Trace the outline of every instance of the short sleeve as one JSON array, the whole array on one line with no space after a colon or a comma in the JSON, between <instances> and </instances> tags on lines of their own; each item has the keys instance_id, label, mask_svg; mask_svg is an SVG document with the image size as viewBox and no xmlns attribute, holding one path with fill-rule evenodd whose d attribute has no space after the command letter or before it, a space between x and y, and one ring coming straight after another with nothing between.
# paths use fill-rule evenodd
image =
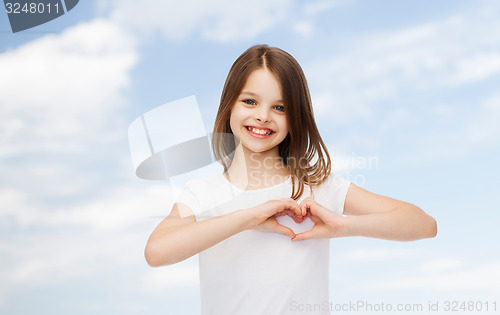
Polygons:
<instances>
[{"instance_id":1,"label":"short sleeve","mask_svg":"<svg viewBox=\"0 0 500 315\"><path fill-rule=\"evenodd\" d=\"M176 203L182 203L188 206L194 214L196 218L197 221L199 221L200 206L200 202L199 198L196 193L196 184L193 182L188 182L184 187L183 189L179 195L176 199Z\"/></svg>"},{"instance_id":2,"label":"short sleeve","mask_svg":"<svg viewBox=\"0 0 500 315\"><path fill-rule=\"evenodd\" d=\"M339 214L343 214L345 202L347 194L349 188L351 183L347 180L339 176L331 174L318 188L314 193L314 199L321 204L326 207Z\"/></svg>"}]
</instances>

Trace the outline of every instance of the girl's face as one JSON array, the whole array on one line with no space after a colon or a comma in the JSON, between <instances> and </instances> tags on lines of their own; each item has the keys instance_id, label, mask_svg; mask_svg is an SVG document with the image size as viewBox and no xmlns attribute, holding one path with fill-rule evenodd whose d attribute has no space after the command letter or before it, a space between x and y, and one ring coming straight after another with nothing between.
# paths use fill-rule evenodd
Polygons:
<instances>
[{"instance_id":1,"label":"girl's face","mask_svg":"<svg viewBox=\"0 0 500 315\"><path fill-rule=\"evenodd\" d=\"M252 72L249 76L246 83L232 108L230 120L230 126L233 134L239 138L242 145L253 152L262 153L271 150L276 150L276 155L278 155L278 145L284 140L288 133L288 127L285 113L286 109L283 100L280 84L272 73L266 69L261 68Z\"/></svg>"}]
</instances>

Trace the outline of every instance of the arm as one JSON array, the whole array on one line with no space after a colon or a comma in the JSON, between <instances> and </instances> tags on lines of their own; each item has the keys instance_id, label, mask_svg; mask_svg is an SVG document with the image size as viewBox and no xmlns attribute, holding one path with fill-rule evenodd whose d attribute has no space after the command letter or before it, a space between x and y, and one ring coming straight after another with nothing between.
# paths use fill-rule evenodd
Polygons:
<instances>
[{"instance_id":1,"label":"arm","mask_svg":"<svg viewBox=\"0 0 500 315\"><path fill-rule=\"evenodd\" d=\"M175 203L171 212L153 231L146 245L145 252L145 258L149 265L156 267L175 263L186 259L212 246L225 239L250 227L251 218L248 212L239 210L229 214L204 221L196 222L194 215L186 205Z\"/></svg>"},{"instance_id":2,"label":"arm","mask_svg":"<svg viewBox=\"0 0 500 315\"><path fill-rule=\"evenodd\" d=\"M147 243L145 250L145 258L149 265L156 267L164 265L173 264L186 259L240 232L249 229L256 229L266 231L272 231L284 234L291 237L295 236L292 230L279 224L275 218L281 215L296 216L297 220L302 213L295 201L288 199L273 200L252 208L241 210L237 210L228 214L197 222L192 211L187 205L180 203L174 204L171 213L153 231Z\"/></svg>"},{"instance_id":3,"label":"arm","mask_svg":"<svg viewBox=\"0 0 500 315\"><path fill-rule=\"evenodd\" d=\"M351 184L347 194L344 209L344 213L349 215L344 218L343 231L344 236L363 236L390 240L403 241L409 241L435 237L437 233L437 225L435 220L421 209L413 204L394 199L369 192L356 185Z\"/></svg>"},{"instance_id":4,"label":"arm","mask_svg":"<svg viewBox=\"0 0 500 315\"><path fill-rule=\"evenodd\" d=\"M425 238L435 237L437 233L436 221L415 205L369 192L352 183L349 188L344 206L344 213L349 216L344 217L324 207L307 197L299 207L307 209L307 214L315 224L312 230L298 234L293 240L302 240L310 238L329 237L363 236L368 237L400 241L410 241Z\"/></svg>"}]
</instances>

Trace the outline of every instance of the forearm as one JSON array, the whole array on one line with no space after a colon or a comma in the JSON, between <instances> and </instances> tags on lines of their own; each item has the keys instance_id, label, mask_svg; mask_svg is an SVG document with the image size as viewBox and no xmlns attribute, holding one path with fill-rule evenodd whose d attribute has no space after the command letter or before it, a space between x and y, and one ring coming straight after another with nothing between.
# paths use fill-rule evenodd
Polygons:
<instances>
[{"instance_id":1,"label":"forearm","mask_svg":"<svg viewBox=\"0 0 500 315\"><path fill-rule=\"evenodd\" d=\"M238 210L229 214L201 221L171 227L152 235L146 247L146 259L151 266L157 266L173 264L186 259L240 232L252 227L253 218L250 212L245 210Z\"/></svg>"},{"instance_id":2,"label":"forearm","mask_svg":"<svg viewBox=\"0 0 500 315\"><path fill-rule=\"evenodd\" d=\"M360 236L399 241L410 241L425 238L430 238L435 236L437 232L436 221L419 208L411 204L404 204L391 211L383 213L360 215L352 215L344 218L344 223L342 231L342 236Z\"/></svg>"}]
</instances>

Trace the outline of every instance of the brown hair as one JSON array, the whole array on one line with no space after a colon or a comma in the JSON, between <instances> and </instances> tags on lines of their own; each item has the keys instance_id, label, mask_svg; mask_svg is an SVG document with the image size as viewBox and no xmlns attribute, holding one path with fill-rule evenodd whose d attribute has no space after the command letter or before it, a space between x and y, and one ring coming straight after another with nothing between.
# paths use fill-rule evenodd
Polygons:
<instances>
[{"instance_id":1,"label":"brown hair","mask_svg":"<svg viewBox=\"0 0 500 315\"><path fill-rule=\"evenodd\" d=\"M278 146L279 154L284 164L288 166L292 176L292 198L296 200L302 195L305 183L311 187L319 185L329 176L331 169L331 161L326 147L321 138L314 119L311 99L305 75L297 61L289 54L281 49L264 45L257 45L249 48L235 61L230 70L224 86L212 136L212 146L215 158L224 166L225 173L233 160L231 154L235 149L234 137L224 137L225 134L232 134L230 123L231 110L243 88L250 74L257 69L265 68L275 75L281 86L289 132L285 139ZM294 179L298 179L298 185L296 186ZM312 164L316 156L316 161Z\"/></svg>"}]
</instances>

